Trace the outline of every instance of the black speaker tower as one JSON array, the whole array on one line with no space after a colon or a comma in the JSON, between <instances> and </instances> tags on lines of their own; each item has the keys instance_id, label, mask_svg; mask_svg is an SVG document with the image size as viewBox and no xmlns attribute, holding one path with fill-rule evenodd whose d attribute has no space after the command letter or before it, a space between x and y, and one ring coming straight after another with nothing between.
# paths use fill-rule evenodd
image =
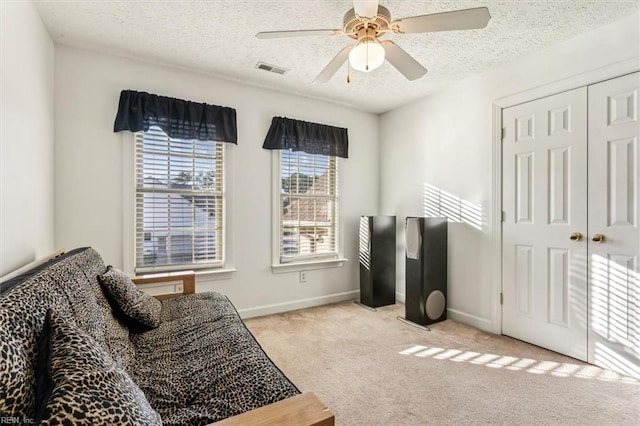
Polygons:
<instances>
[{"instance_id":1,"label":"black speaker tower","mask_svg":"<svg viewBox=\"0 0 640 426\"><path fill-rule=\"evenodd\" d=\"M395 303L396 281L396 270L395 266L396 252L396 216L362 216L360 220L359 237L360 291L360 303L371 308L375 308Z\"/></svg>"},{"instance_id":2,"label":"black speaker tower","mask_svg":"<svg viewBox=\"0 0 640 426\"><path fill-rule=\"evenodd\" d=\"M406 320L419 325L424 326L446 320L447 300L447 245L448 227L447 218L433 217L407 217L405 225L406 243L406 289L405 298Z\"/></svg>"}]
</instances>

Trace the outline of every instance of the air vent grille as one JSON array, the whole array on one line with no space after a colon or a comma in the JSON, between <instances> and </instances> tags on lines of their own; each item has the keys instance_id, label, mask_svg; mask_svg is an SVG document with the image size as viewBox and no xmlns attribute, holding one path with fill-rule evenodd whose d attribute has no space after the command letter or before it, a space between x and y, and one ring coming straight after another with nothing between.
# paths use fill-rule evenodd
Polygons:
<instances>
[{"instance_id":1,"label":"air vent grille","mask_svg":"<svg viewBox=\"0 0 640 426\"><path fill-rule=\"evenodd\" d=\"M256 68L278 74L283 75L289 71L288 69L281 67L269 64L262 62L257 62L256 67Z\"/></svg>"}]
</instances>

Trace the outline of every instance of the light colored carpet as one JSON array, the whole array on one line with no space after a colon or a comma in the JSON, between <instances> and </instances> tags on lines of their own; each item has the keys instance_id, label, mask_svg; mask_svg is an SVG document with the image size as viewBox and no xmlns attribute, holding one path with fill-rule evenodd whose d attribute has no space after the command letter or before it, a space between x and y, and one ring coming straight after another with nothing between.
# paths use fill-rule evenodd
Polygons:
<instances>
[{"instance_id":1,"label":"light colored carpet","mask_svg":"<svg viewBox=\"0 0 640 426\"><path fill-rule=\"evenodd\" d=\"M271 358L302 391L312 391L335 413L337 425L370 425L399 426L435 424L576 425L640 425L640 382L507 337L489 334L451 320L434 325L430 333L398 321L395 317L404 315L404 305L398 304L370 311L348 302L246 320L246 324Z\"/></svg>"}]
</instances>

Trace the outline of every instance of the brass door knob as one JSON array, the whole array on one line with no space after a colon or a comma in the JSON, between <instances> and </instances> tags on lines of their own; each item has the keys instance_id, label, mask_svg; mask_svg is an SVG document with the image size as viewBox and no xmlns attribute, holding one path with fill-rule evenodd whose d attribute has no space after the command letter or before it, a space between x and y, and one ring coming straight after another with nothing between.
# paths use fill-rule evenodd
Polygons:
<instances>
[{"instance_id":1,"label":"brass door knob","mask_svg":"<svg viewBox=\"0 0 640 426\"><path fill-rule=\"evenodd\" d=\"M581 241L583 237L583 236L581 233L577 232L572 232L569 237L571 241Z\"/></svg>"},{"instance_id":2,"label":"brass door knob","mask_svg":"<svg viewBox=\"0 0 640 426\"><path fill-rule=\"evenodd\" d=\"M592 242L599 243L601 243L605 241L605 236L602 234L594 234L591 238Z\"/></svg>"}]
</instances>

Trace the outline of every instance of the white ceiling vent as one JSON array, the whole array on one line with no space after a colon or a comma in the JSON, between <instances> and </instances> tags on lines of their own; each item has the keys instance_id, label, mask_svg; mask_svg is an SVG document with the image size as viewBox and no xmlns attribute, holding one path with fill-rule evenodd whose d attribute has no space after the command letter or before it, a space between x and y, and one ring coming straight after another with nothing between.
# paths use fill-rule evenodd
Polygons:
<instances>
[{"instance_id":1,"label":"white ceiling vent","mask_svg":"<svg viewBox=\"0 0 640 426\"><path fill-rule=\"evenodd\" d=\"M271 65L260 61L256 63L256 68L278 74L283 75L290 70L288 69L273 65Z\"/></svg>"}]
</instances>

